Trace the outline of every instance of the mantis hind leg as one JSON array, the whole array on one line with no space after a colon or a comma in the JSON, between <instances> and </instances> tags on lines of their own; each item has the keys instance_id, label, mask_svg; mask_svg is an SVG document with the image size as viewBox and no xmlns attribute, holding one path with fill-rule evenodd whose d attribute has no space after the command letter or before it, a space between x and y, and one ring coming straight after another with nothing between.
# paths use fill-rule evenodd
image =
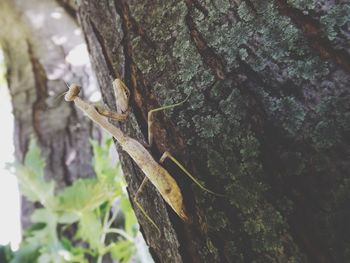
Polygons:
<instances>
[{"instance_id":1,"label":"mantis hind leg","mask_svg":"<svg viewBox=\"0 0 350 263\"><path fill-rule=\"evenodd\" d=\"M160 159L160 163L162 163L164 162L166 158L168 158L174 162L192 181L203 190L212 194L219 196L223 196L225 195L216 193L209 189L204 186L179 162L174 156L172 156L170 152L166 151L166 153L165 151Z\"/></svg>"},{"instance_id":2,"label":"mantis hind leg","mask_svg":"<svg viewBox=\"0 0 350 263\"><path fill-rule=\"evenodd\" d=\"M142 206L138 201L139 197L143 190L145 186L149 181L148 177L145 177L142 182L140 186L135 195L134 200L135 203L141 211L142 213L151 224L156 228L160 235L161 232L159 228L156 224L147 213Z\"/></svg>"}]
</instances>

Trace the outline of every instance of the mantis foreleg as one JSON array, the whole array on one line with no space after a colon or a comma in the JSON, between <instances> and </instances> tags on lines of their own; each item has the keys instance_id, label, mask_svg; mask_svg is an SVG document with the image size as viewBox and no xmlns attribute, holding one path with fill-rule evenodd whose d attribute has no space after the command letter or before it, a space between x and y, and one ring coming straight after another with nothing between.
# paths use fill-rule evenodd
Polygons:
<instances>
[{"instance_id":1,"label":"mantis foreleg","mask_svg":"<svg viewBox=\"0 0 350 263\"><path fill-rule=\"evenodd\" d=\"M117 113L113 111L112 111L105 107L97 106L95 104L95 108L98 112L100 114L106 117L117 120L118 121L123 121L127 119L128 117L128 113Z\"/></svg>"},{"instance_id":2,"label":"mantis foreleg","mask_svg":"<svg viewBox=\"0 0 350 263\"><path fill-rule=\"evenodd\" d=\"M129 114L129 102L130 92L128 88L126 86L120 79L117 79L113 81L113 87L115 98L117 108L118 112L110 111L107 107L103 107L95 105L95 109L99 112L98 113L106 117L117 120L118 121L122 121L126 120Z\"/></svg>"}]
</instances>

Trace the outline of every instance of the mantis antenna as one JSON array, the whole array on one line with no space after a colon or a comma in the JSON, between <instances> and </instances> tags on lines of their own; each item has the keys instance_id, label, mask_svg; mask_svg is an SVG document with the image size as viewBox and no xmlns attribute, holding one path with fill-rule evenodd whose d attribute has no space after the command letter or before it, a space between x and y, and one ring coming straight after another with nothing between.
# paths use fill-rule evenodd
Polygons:
<instances>
[{"instance_id":1,"label":"mantis antenna","mask_svg":"<svg viewBox=\"0 0 350 263\"><path fill-rule=\"evenodd\" d=\"M59 101L59 99L65 95L66 95L69 89L69 84L68 86L67 82L63 81L66 85L68 89L67 91L65 91L58 95L54 98L54 102L52 107L56 107L58 105Z\"/></svg>"}]
</instances>

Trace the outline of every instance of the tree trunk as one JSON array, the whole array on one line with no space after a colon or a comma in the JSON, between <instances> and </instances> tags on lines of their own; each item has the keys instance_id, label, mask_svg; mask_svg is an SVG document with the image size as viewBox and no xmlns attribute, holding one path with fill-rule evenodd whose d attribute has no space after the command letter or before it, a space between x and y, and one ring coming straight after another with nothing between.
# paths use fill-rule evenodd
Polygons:
<instances>
[{"instance_id":1,"label":"tree trunk","mask_svg":"<svg viewBox=\"0 0 350 263\"><path fill-rule=\"evenodd\" d=\"M92 150L89 142L93 129L91 122L70 105L57 96L67 90L64 80L69 83L78 81L88 87L93 83L93 79L90 66L88 61L77 61L73 59L84 48L84 41L76 21L66 13L55 1L39 0L20 1L2 0L0 4L0 42L6 58L8 88L11 94L15 121L15 155L17 160L22 161L28 149L29 140L31 135L35 135L46 161L45 173L48 179L54 179L59 188L68 185L79 177L87 177L94 174L91 164ZM33 204L24 201L22 205L22 222L24 227L29 226L29 216L33 209Z\"/></svg>"},{"instance_id":2,"label":"tree trunk","mask_svg":"<svg viewBox=\"0 0 350 263\"><path fill-rule=\"evenodd\" d=\"M212 1L206 0L164 1L88 0L79 2L78 13L105 102L115 111L114 97L111 83L114 78L122 78L130 89L132 113L128 122L119 124L126 134L145 143L147 136L147 112L162 105L178 102L191 94L186 103L174 109L157 113L154 130L155 138L151 153L157 160L165 150L172 152L191 173L210 189L226 196L220 197L202 191L175 166L166 161L165 167L179 183L192 223L183 223L164 202L154 187L149 184L141 197L143 206L162 231L160 236L153 226L135 209L155 262L350 262L350 212L348 204L350 199L349 162L349 88L350 74L349 22L350 6L342 1L289 1L285 0L265 1ZM120 152L131 198L135 195L144 175L125 152Z\"/></svg>"}]
</instances>

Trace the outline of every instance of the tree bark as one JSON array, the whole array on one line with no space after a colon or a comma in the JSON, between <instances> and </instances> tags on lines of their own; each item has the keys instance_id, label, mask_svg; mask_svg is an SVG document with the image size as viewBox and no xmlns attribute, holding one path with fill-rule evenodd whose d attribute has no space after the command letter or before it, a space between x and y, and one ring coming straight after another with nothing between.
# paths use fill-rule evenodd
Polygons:
<instances>
[{"instance_id":1,"label":"tree bark","mask_svg":"<svg viewBox=\"0 0 350 263\"><path fill-rule=\"evenodd\" d=\"M122 78L131 91L131 117L126 123L118 123L124 132L144 143L147 137L147 112L162 105L178 102L191 94L186 103L172 110L157 113L154 130L155 138L151 153L157 160L165 150L173 153L192 174L215 192L224 193L226 197L219 197L201 191L170 162L164 164L180 185L192 224L183 223L165 203L153 186L149 184L142 195L142 206L161 229L162 235L158 235L153 226L135 209L144 234L156 262L350 262L350 215L348 203L350 199L349 163L349 85L350 75L349 20L350 6L344 1L217 1L201 0L167 1L79 0L78 13L105 102L115 111L115 106L111 83L114 78ZM120 152L131 198L135 195L144 175L125 152Z\"/></svg>"},{"instance_id":2,"label":"tree bark","mask_svg":"<svg viewBox=\"0 0 350 263\"><path fill-rule=\"evenodd\" d=\"M11 94L15 121L15 156L18 161L22 161L27 151L31 135L35 136L42 151L42 155L46 162L45 174L48 179L53 179L60 188L70 184L79 177L88 177L94 174L91 164L92 152L89 139L93 134L93 127L90 121L69 104L57 96L67 90L65 83L79 82L88 87L95 81L88 61L75 61L73 56L83 49L84 41L77 22L62 9L55 1L39 0L22 1L2 0L0 4L0 43L5 55L8 86ZM25 228L30 224L30 215L33 209L33 204L24 201L22 205L22 223ZM85 90L88 95L92 91ZM99 134L95 132L95 136Z\"/></svg>"}]
</instances>

